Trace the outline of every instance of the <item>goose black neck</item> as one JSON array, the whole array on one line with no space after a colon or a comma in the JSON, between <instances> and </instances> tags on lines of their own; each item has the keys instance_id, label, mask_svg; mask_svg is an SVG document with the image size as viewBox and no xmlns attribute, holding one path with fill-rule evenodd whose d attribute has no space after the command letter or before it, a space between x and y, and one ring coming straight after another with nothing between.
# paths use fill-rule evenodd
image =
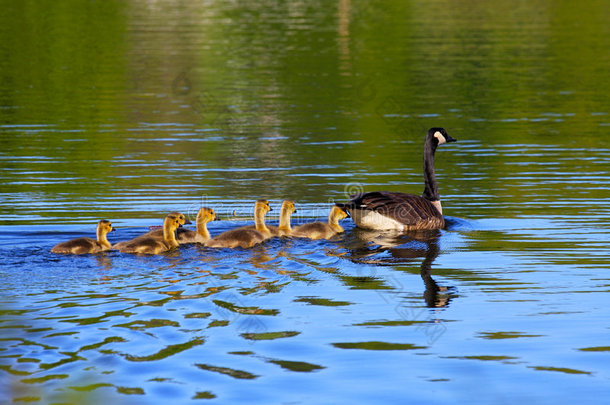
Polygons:
<instances>
[{"instance_id":1,"label":"goose black neck","mask_svg":"<svg viewBox=\"0 0 610 405\"><path fill-rule=\"evenodd\" d=\"M434 163L434 156L437 145L433 137L427 136L424 148L423 165L425 184L425 188L423 194L424 198L430 201L439 201L440 197L435 176Z\"/></svg>"}]
</instances>

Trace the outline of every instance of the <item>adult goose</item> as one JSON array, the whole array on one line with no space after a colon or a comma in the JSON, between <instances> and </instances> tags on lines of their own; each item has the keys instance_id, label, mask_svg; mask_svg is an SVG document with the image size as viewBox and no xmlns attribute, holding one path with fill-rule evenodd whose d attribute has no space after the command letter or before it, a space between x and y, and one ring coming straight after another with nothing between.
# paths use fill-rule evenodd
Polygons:
<instances>
[{"instance_id":1,"label":"adult goose","mask_svg":"<svg viewBox=\"0 0 610 405\"><path fill-rule=\"evenodd\" d=\"M442 213L442 208L434 171L434 155L437 147L443 144L456 141L443 128L435 127L429 130L427 134L424 147L423 164L425 183L425 188L422 196L395 192L382 191L361 193L350 196L351 201L345 204L339 204L347 209L358 227L368 229L385 230L389 229L403 231L423 229L439 229L444 227L445 223Z\"/></svg>"}]
</instances>

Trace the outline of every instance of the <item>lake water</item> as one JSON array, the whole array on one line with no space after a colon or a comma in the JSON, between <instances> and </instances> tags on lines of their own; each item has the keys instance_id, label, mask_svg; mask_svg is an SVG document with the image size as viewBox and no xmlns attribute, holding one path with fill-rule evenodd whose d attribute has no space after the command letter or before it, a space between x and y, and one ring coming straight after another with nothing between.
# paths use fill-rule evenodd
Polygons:
<instances>
[{"instance_id":1,"label":"lake water","mask_svg":"<svg viewBox=\"0 0 610 405\"><path fill-rule=\"evenodd\" d=\"M594 398L605 403L610 397L610 329L608 306L610 291L610 75L609 2L518 1L505 4L444 1L227 1L173 2L132 0L70 3L46 1L1 2L0 19L0 403L294 403L576 403ZM253 200L266 197L272 203L271 222L276 221L282 199L297 201L296 224L325 218L332 203L360 190L423 191L422 152L424 135L431 126L443 126L459 142L439 147L435 166L448 227L440 231L395 235L363 232L344 219L345 233L335 240L274 239L249 250L212 249L191 245L159 256L132 256L113 251L95 255L65 256L49 253L56 242L94 234L96 221L105 217L117 227L110 242L129 239L160 223L167 212L182 211L193 220L200 205L213 207L221 218L208 226L213 235L251 221Z\"/></svg>"}]
</instances>

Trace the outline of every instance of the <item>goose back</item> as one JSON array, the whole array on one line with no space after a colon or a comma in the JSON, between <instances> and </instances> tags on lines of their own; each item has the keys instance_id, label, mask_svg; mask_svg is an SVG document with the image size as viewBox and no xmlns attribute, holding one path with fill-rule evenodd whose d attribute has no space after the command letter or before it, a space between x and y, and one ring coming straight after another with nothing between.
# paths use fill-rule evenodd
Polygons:
<instances>
[{"instance_id":1,"label":"goose back","mask_svg":"<svg viewBox=\"0 0 610 405\"><path fill-rule=\"evenodd\" d=\"M355 222L361 227L371 229L380 229L378 228L403 230L426 229L439 229L445 226L444 218L432 202L420 196L396 192L379 191L358 194L351 196L351 201L346 205Z\"/></svg>"}]
</instances>

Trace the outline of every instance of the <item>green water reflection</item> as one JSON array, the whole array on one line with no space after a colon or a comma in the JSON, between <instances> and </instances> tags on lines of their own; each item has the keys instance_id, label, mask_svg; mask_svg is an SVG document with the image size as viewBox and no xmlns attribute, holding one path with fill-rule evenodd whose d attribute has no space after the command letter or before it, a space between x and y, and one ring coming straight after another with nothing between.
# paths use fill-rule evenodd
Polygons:
<instances>
[{"instance_id":1,"label":"green water reflection","mask_svg":"<svg viewBox=\"0 0 610 405\"><path fill-rule=\"evenodd\" d=\"M608 138L601 135L608 123L608 31L604 0L588 2L586 7L569 2L521 1L490 7L484 3L378 1L374 2L342 0L335 2L150 3L142 1L120 2L78 2L69 5L46 1L6 2L1 15L0 65L3 78L0 85L3 195L8 198L0 206L4 223L27 223L75 215L52 207L84 203L80 216L138 217L164 210L147 202L152 199L193 201L203 195L229 200L250 199L263 193L269 198L290 197L307 203L345 197L345 184L386 185L420 193L421 137L430 125L445 125L464 144L440 157L439 169L443 195L463 195L475 189L495 191L519 182L522 164L543 165L546 158L555 173L607 175L607 170L586 159L591 148L608 147ZM485 153L485 144L534 145L530 161L520 155L499 159L496 153ZM548 184L543 192L560 195L566 183ZM132 209L126 212L112 207L114 200L131 201ZM574 148L578 159L562 161L562 152ZM499 196L514 201L520 198L509 193ZM557 149L557 153L547 153L546 146ZM451 205L460 206L459 196Z\"/></svg>"}]
</instances>

